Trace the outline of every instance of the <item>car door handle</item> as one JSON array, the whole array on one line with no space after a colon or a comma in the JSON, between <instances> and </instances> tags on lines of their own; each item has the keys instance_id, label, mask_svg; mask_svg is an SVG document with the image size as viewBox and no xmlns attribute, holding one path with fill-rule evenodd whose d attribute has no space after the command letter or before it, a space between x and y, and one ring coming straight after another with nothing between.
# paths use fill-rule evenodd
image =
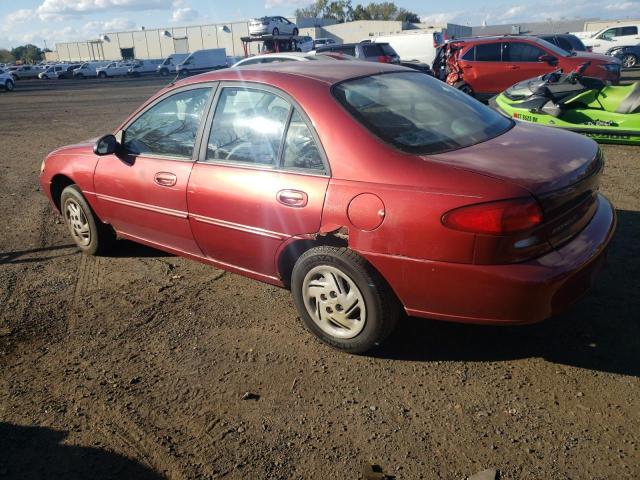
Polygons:
<instances>
[{"instance_id":1,"label":"car door handle","mask_svg":"<svg viewBox=\"0 0 640 480\"><path fill-rule=\"evenodd\" d=\"M520 67L516 65L512 65L508 67L513 70L520 69Z\"/></svg>"},{"instance_id":2,"label":"car door handle","mask_svg":"<svg viewBox=\"0 0 640 480\"><path fill-rule=\"evenodd\" d=\"M174 186L177 182L177 178L175 174L168 172L157 172L154 177L154 181L157 185L169 187Z\"/></svg>"},{"instance_id":3,"label":"car door handle","mask_svg":"<svg viewBox=\"0 0 640 480\"><path fill-rule=\"evenodd\" d=\"M281 190L277 193L276 198L278 202L286 206L297 208L301 208L306 206L308 202L308 195L303 191L288 189L284 189L286 190Z\"/></svg>"}]
</instances>

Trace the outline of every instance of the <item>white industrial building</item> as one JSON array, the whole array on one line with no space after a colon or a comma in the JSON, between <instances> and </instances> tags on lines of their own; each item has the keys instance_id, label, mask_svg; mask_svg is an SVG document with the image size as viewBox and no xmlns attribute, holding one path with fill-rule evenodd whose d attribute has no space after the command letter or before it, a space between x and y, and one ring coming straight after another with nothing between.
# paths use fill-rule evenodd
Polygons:
<instances>
[{"instance_id":1,"label":"white industrial building","mask_svg":"<svg viewBox=\"0 0 640 480\"><path fill-rule=\"evenodd\" d=\"M101 35L99 39L76 42L56 43L56 51L47 55L47 60L72 61L139 59L157 59L164 58L173 53L186 53L201 49L218 48L225 48L228 55L238 56L245 54L241 38L249 35L247 22L231 22L196 26L163 28L121 32L107 32ZM452 24L434 26L423 24L414 24L398 21L358 21L339 24L318 19L301 19L297 22L300 29L300 35L308 35L314 38L330 37L341 43L356 42L375 36L397 33L407 30L447 28L447 31L458 36L471 35L471 28ZM254 42L250 47L250 53L257 53L258 45Z\"/></svg>"}]
</instances>

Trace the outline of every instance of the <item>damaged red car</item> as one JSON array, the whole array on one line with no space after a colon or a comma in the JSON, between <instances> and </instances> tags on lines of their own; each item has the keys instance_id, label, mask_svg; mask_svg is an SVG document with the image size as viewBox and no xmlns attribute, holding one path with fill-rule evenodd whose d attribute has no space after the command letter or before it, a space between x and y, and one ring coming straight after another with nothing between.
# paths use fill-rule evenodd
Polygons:
<instances>
[{"instance_id":1,"label":"damaged red car","mask_svg":"<svg viewBox=\"0 0 640 480\"><path fill-rule=\"evenodd\" d=\"M402 67L363 62L285 62L283 63L217 71L186 79L165 88L134 112L116 131L95 141L59 148L44 159L40 180L42 190L63 217L73 239L85 254L99 254L110 247L118 236L291 290L300 317L311 332L330 345L349 352L363 352L380 344L395 326L403 311L410 315L453 321L508 325L540 321L563 310L587 290L604 257L615 226L614 209L598 189L604 161L596 144L584 136L512 121L436 79Z\"/></svg>"},{"instance_id":2,"label":"damaged red car","mask_svg":"<svg viewBox=\"0 0 640 480\"><path fill-rule=\"evenodd\" d=\"M617 84L621 74L621 62L615 57L588 52L569 52L540 38L529 36L507 36L479 37L449 41L438 48L433 68L439 78L451 85L481 100L486 100L518 82L560 69L567 73L576 70L580 65L590 62L584 75Z\"/></svg>"}]
</instances>

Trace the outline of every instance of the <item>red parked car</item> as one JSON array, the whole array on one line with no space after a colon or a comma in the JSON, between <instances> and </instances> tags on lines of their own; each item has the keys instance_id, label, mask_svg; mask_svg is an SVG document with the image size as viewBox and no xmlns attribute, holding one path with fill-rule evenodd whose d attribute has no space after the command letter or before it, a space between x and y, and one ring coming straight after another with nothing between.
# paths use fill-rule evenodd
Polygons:
<instances>
[{"instance_id":1,"label":"red parked car","mask_svg":"<svg viewBox=\"0 0 640 480\"><path fill-rule=\"evenodd\" d=\"M614 83L619 83L621 68L620 61L610 56L586 52L568 52L557 46L539 38L530 36L494 36L455 40L447 43L440 48L433 69L437 72L442 72L441 78L451 85L481 99L487 99L505 90L510 86L528 78L532 78L559 69L568 73L587 62L592 62L585 72L586 76L594 77Z\"/></svg>"},{"instance_id":2,"label":"red parked car","mask_svg":"<svg viewBox=\"0 0 640 480\"><path fill-rule=\"evenodd\" d=\"M410 315L456 321L507 325L540 321L560 311L585 292L603 260L616 223L612 204L597 191L604 158L593 141L577 134L512 121L434 78L402 67L362 62L317 62L283 63L217 71L186 79L162 90L128 118L111 136L55 150L44 160L40 179L42 190L62 215L81 251L95 255L108 247L116 235L275 285L290 288L302 320L313 333L332 346L351 352L362 352L379 344L391 332L402 309Z\"/></svg>"}]
</instances>

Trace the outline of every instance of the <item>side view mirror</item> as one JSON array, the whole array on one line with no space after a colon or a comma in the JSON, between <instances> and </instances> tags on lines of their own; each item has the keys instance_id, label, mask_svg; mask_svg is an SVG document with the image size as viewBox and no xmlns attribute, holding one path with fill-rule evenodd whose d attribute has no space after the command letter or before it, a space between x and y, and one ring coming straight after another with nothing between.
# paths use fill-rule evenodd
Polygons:
<instances>
[{"instance_id":1,"label":"side view mirror","mask_svg":"<svg viewBox=\"0 0 640 480\"><path fill-rule=\"evenodd\" d=\"M99 156L103 156L117 153L119 146L118 142L113 134L108 134L99 138L94 145L93 150L94 154Z\"/></svg>"},{"instance_id":2,"label":"side view mirror","mask_svg":"<svg viewBox=\"0 0 640 480\"><path fill-rule=\"evenodd\" d=\"M545 62L551 65L553 65L557 63L557 58L550 55L544 54L546 55L541 55L538 59L538 61L543 62Z\"/></svg>"}]
</instances>

